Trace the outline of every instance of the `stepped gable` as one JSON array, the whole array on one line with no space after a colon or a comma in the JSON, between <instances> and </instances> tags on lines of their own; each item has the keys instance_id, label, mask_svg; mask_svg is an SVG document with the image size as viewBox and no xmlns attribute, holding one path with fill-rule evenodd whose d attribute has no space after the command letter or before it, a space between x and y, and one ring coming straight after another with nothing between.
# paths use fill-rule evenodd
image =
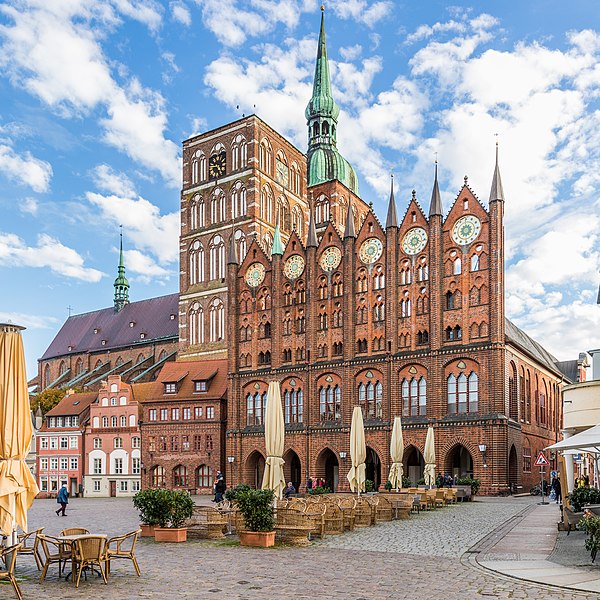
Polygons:
<instances>
[{"instance_id":1,"label":"stepped gable","mask_svg":"<svg viewBox=\"0 0 600 600\"><path fill-rule=\"evenodd\" d=\"M417 198L416 190L412 190L411 195L411 199L408 204L406 209L402 217L400 228L406 219L408 214L415 210L416 210L421 214L427 223L427 219L425 213Z\"/></svg>"},{"instance_id":2,"label":"stepped gable","mask_svg":"<svg viewBox=\"0 0 600 600\"><path fill-rule=\"evenodd\" d=\"M461 196L465 193L465 189L469 196L478 203L479 206L488 214L488 207L481 201L473 190L468 183L468 178L466 175L464 178L464 182L459 191L450 205L449 209L448 214L452 211L452 209Z\"/></svg>"},{"instance_id":3,"label":"stepped gable","mask_svg":"<svg viewBox=\"0 0 600 600\"><path fill-rule=\"evenodd\" d=\"M152 339L178 338L178 293L126 304L120 311L116 312L113 307L98 310L69 317L53 340L40 360L46 360L61 356L106 350L139 344L147 345ZM176 315L173 320L170 315ZM139 337L144 333L144 338Z\"/></svg>"},{"instance_id":4,"label":"stepped gable","mask_svg":"<svg viewBox=\"0 0 600 600\"><path fill-rule=\"evenodd\" d=\"M338 231L334 224L330 221L327 225L320 240L317 249L317 257L319 256L321 251L322 251L327 247L332 245L336 245L343 251L343 243Z\"/></svg>"},{"instance_id":5,"label":"stepped gable","mask_svg":"<svg viewBox=\"0 0 600 600\"><path fill-rule=\"evenodd\" d=\"M290 235L283 254L283 262L290 256L296 254L306 255L306 249L300 238L294 229Z\"/></svg>"}]
</instances>

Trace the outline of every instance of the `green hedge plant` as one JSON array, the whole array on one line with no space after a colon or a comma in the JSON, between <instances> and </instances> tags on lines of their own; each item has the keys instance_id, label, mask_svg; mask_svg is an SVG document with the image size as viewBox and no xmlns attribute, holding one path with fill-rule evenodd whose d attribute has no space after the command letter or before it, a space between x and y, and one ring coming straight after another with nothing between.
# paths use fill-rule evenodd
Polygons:
<instances>
[{"instance_id":1,"label":"green hedge plant","mask_svg":"<svg viewBox=\"0 0 600 600\"><path fill-rule=\"evenodd\" d=\"M160 524L160 519L158 497L160 490L155 488L151 488L138 492L133 498L133 505L138 510L141 524L153 526Z\"/></svg>"},{"instance_id":2,"label":"green hedge plant","mask_svg":"<svg viewBox=\"0 0 600 600\"><path fill-rule=\"evenodd\" d=\"M481 485L481 481L479 479L475 479L470 477L462 477L457 480L456 485L471 485L471 492L473 496L477 494L479 490Z\"/></svg>"},{"instance_id":3,"label":"green hedge plant","mask_svg":"<svg viewBox=\"0 0 600 600\"><path fill-rule=\"evenodd\" d=\"M248 491L252 488L246 484L238 484L236 487L228 489L225 493L225 497L228 501L232 502L237 500L237 494Z\"/></svg>"},{"instance_id":4,"label":"green hedge plant","mask_svg":"<svg viewBox=\"0 0 600 600\"><path fill-rule=\"evenodd\" d=\"M274 491L269 489L261 490L250 489L238 493L236 497L237 506L242 515L245 524L246 530L254 532L269 532L274 530L275 523L273 506L274 500Z\"/></svg>"},{"instance_id":5,"label":"green hedge plant","mask_svg":"<svg viewBox=\"0 0 600 600\"><path fill-rule=\"evenodd\" d=\"M585 547L591 554L591 559L594 563L598 551L600 548L600 517L594 516L589 516L580 520L578 525L580 529L586 532L587 536L585 543Z\"/></svg>"},{"instance_id":6,"label":"green hedge plant","mask_svg":"<svg viewBox=\"0 0 600 600\"><path fill-rule=\"evenodd\" d=\"M331 493L331 491L329 487L325 486L318 486L313 488L307 492L310 495L320 495L324 494Z\"/></svg>"},{"instance_id":7,"label":"green hedge plant","mask_svg":"<svg viewBox=\"0 0 600 600\"><path fill-rule=\"evenodd\" d=\"M600 489L589 487L581 487L573 490L568 496L573 511L577 512L581 512L586 504L600 504Z\"/></svg>"},{"instance_id":8,"label":"green hedge plant","mask_svg":"<svg viewBox=\"0 0 600 600\"><path fill-rule=\"evenodd\" d=\"M151 488L137 493L133 498L133 504L140 514L140 519L143 524L152 525L161 527L180 528L193 514L194 503L187 491L183 490L157 489Z\"/></svg>"}]
</instances>

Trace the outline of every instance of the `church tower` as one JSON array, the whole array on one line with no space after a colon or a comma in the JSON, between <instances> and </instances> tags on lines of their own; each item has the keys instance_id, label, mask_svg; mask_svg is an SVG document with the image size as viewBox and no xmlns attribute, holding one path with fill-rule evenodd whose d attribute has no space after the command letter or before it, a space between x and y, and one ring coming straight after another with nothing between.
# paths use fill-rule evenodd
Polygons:
<instances>
[{"instance_id":1,"label":"church tower","mask_svg":"<svg viewBox=\"0 0 600 600\"><path fill-rule=\"evenodd\" d=\"M114 294L114 308L115 312L121 311L129 302L129 283L125 276L125 271L123 255L123 249L122 232L120 235L120 253L118 269L118 275L114 282L115 293Z\"/></svg>"}]
</instances>

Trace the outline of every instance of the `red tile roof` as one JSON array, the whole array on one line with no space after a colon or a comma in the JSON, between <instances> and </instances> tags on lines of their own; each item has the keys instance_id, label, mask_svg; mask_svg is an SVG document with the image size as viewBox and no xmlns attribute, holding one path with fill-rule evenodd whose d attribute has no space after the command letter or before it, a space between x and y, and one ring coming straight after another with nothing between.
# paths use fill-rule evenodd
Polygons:
<instances>
[{"instance_id":1,"label":"red tile roof","mask_svg":"<svg viewBox=\"0 0 600 600\"><path fill-rule=\"evenodd\" d=\"M75 393L64 397L56 406L46 413L46 416L68 416L79 415L90 406L91 403L97 398L98 394L97 392L83 392L81 393Z\"/></svg>"},{"instance_id":2,"label":"red tile roof","mask_svg":"<svg viewBox=\"0 0 600 600\"><path fill-rule=\"evenodd\" d=\"M228 360L204 360L200 361L180 361L165 363L156 381L145 385L152 386L147 390L143 390L144 399L140 399L136 394L136 401L145 403L162 402L166 400L201 399L219 400L226 396L228 380ZM165 394L164 383L179 382L177 394ZM207 392L194 392L194 381L209 381ZM137 395L137 385L133 390Z\"/></svg>"}]
</instances>

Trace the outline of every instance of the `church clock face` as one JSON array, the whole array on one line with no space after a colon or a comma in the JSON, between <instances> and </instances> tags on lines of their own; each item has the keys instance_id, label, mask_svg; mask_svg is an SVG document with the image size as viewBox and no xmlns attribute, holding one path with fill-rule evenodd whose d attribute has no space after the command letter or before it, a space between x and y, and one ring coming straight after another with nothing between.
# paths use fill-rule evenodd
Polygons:
<instances>
[{"instance_id":1,"label":"church clock face","mask_svg":"<svg viewBox=\"0 0 600 600\"><path fill-rule=\"evenodd\" d=\"M299 255L292 255L285 262L283 270L284 274L288 279L292 280L296 279L301 276L304 270L305 264L304 258Z\"/></svg>"},{"instance_id":2,"label":"church clock face","mask_svg":"<svg viewBox=\"0 0 600 600\"><path fill-rule=\"evenodd\" d=\"M460 245L467 245L473 242L479 235L481 228L481 223L478 218L472 215L466 215L468 216L461 217L455 224L452 230L452 237L455 242Z\"/></svg>"},{"instance_id":3,"label":"church clock face","mask_svg":"<svg viewBox=\"0 0 600 600\"><path fill-rule=\"evenodd\" d=\"M249 287L254 288L258 287L264 280L265 276L265 267L260 263L252 263L248 268L246 272L245 278L246 282Z\"/></svg>"},{"instance_id":4,"label":"church clock face","mask_svg":"<svg viewBox=\"0 0 600 600\"><path fill-rule=\"evenodd\" d=\"M226 155L224 151L219 154L212 155L209 159L209 163L208 167L209 177L213 179L224 175L226 170Z\"/></svg>"},{"instance_id":5,"label":"church clock face","mask_svg":"<svg viewBox=\"0 0 600 600\"><path fill-rule=\"evenodd\" d=\"M362 243L359 250L359 257L361 261L365 264L372 264L379 259L381 255L383 250L383 246L381 241L377 238L369 238Z\"/></svg>"},{"instance_id":6,"label":"church clock face","mask_svg":"<svg viewBox=\"0 0 600 600\"><path fill-rule=\"evenodd\" d=\"M426 231L420 227L416 227L409 230L405 235L402 241L402 248L405 253L409 255L413 255L417 254L423 250L427 242L428 237Z\"/></svg>"},{"instance_id":7,"label":"church clock face","mask_svg":"<svg viewBox=\"0 0 600 600\"><path fill-rule=\"evenodd\" d=\"M322 269L327 272L333 271L335 269L339 266L342 257L340 249L334 246L329 246L331 247L326 248L321 255L319 262Z\"/></svg>"},{"instance_id":8,"label":"church clock face","mask_svg":"<svg viewBox=\"0 0 600 600\"><path fill-rule=\"evenodd\" d=\"M287 165L283 162L278 159L276 161L276 181L286 187L288 186L289 176L289 170Z\"/></svg>"}]
</instances>

